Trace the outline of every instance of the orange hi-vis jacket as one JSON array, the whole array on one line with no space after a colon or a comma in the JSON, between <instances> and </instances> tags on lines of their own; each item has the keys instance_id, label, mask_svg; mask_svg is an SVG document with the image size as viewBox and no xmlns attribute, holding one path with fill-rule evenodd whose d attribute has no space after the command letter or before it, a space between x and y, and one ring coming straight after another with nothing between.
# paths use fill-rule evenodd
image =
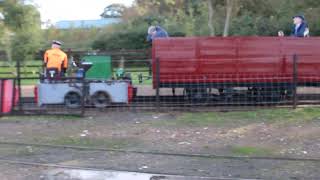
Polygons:
<instances>
[{"instance_id":1,"label":"orange hi-vis jacket","mask_svg":"<svg viewBox=\"0 0 320 180\"><path fill-rule=\"evenodd\" d=\"M61 73L61 68L63 68L67 69L68 65L68 59L66 53L65 53L61 50L58 48L53 48L48 50L47 50L44 55L44 63L46 63L46 68L57 68Z\"/></svg>"}]
</instances>

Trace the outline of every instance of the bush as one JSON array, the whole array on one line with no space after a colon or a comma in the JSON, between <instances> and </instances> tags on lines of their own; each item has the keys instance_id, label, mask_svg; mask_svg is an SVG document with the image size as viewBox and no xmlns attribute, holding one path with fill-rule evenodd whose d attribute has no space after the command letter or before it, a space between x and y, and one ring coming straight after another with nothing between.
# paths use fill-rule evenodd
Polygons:
<instances>
[{"instance_id":1,"label":"bush","mask_svg":"<svg viewBox=\"0 0 320 180\"><path fill-rule=\"evenodd\" d=\"M172 23L172 21L166 22L168 20L164 19L161 23L155 17L143 18L140 17L135 19L130 22L125 22L115 25L110 28L106 28L101 34L97 36L96 40L92 44L92 49L99 50L127 49L146 49L151 47L151 43L146 41L147 35L147 30L150 24L154 24L156 25L162 23L164 28L168 30L168 34L172 37L181 37L186 36L186 34L177 23Z\"/></svg>"}]
</instances>

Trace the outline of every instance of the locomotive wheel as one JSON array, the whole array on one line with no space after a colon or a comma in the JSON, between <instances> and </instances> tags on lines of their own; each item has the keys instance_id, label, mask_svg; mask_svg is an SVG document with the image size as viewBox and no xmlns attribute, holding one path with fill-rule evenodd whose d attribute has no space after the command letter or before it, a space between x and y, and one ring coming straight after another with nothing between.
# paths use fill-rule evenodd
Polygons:
<instances>
[{"instance_id":1,"label":"locomotive wheel","mask_svg":"<svg viewBox=\"0 0 320 180\"><path fill-rule=\"evenodd\" d=\"M269 102L271 102L275 103L281 101L281 92L279 91L271 91L273 92L269 92L266 96L267 96L266 100Z\"/></svg>"},{"instance_id":2,"label":"locomotive wheel","mask_svg":"<svg viewBox=\"0 0 320 180\"><path fill-rule=\"evenodd\" d=\"M69 108L79 108L81 105L81 97L78 93L74 92L69 92L65 97L65 105Z\"/></svg>"},{"instance_id":3,"label":"locomotive wheel","mask_svg":"<svg viewBox=\"0 0 320 180\"><path fill-rule=\"evenodd\" d=\"M110 105L110 99L108 95L104 92L98 92L94 94L91 99L94 106L98 108L104 108Z\"/></svg>"},{"instance_id":4,"label":"locomotive wheel","mask_svg":"<svg viewBox=\"0 0 320 180\"><path fill-rule=\"evenodd\" d=\"M226 88L224 89L219 89L219 91L220 99L224 101L225 102L231 102L234 98L235 93L234 92L233 88Z\"/></svg>"},{"instance_id":5,"label":"locomotive wheel","mask_svg":"<svg viewBox=\"0 0 320 180\"><path fill-rule=\"evenodd\" d=\"M269 102L276 103L282 100L283 95L283 91L280 89L276 87L273 88L250 88L249 87L247 97L248 95L248 100L252 102Z\"/></svg>"}]
</instances>

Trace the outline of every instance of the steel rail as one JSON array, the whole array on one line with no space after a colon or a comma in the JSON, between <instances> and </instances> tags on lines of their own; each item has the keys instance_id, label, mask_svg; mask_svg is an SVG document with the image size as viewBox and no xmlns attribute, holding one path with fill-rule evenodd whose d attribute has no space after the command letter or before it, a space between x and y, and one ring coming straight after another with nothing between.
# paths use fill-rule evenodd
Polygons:
<instances>
[{"instance_id":1,"label":"steel rail","mask_svg":"<svg viewBox=\"0 0 320 180\"><path fill-rule=\"evenodd\" d=\"M115 170L103 168L93 168L88 165L86 167L76 166L65 165L46 163L30 162L26 161L14 160L0 158L0 162L4 164L10 164L30 166L39 167L54 168L67 169L78 170L97 171L118 171L125 172L129 173L129 171L125 170ZM179 174L165 174L157 172L151 171L144 171L142 172L136 171L130 173L137 173L149 174L155 176L159 176L163 177L163 176L167 177L184 178L186 177L189 178L208 180L258 180L260 179L236 178L217 177L205 176L186 176Z\"/></svg>"},{"instance_id":2,"label":"steel rail","mask_svg":"<svg viewBox=\"0 0 320 180\"><path fill-rule=\"evenodd\" d=\"M163 152L157 151L147 151L118 149L110 148L86 147L82 146L60 145L45 144L33 143L11 142L8 142L0 141L0 144L7 145L22 146L26 146L43 147L50 148L71 149L77 150L96 151L101 151L114 152L130 154L130 153L137 154L145 154L163 156L189 157L201 158L214 159L221 159L242 160L263 160L280 161L313 162L320 163L320 158L304 158L288 157L282 156L284 157L276 156L272 157L264 156L241 156L219 155L214 154L180 153Z\"/></svg>"}]
</instances>

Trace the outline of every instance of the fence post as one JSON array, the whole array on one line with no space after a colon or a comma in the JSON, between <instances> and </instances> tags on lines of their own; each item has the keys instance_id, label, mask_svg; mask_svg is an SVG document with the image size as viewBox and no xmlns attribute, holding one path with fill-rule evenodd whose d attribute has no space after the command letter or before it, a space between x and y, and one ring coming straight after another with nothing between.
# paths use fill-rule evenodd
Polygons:
<instances>
[{"instance_id":1,"label":"fence post","mask_svg":"<svg viewBox=\"0 0 320 180\"><path fill-rule=\"evenodd\" d=\"M297 95L298 78L298 57L295 53L293 56L293 88L292 86L293 90L293 108L296 109L297 107L298 100Z\"/></svg>"},{"instance_id":2,"label":"fence post","mask_svg":"<svg viewBox=\"0 0 320 180\"><path fill-rule=\"evenodd\" d=\"M21 83L21 65L20 60L17 60L16 65L17 80L18 90L18 109L19 113L21 113L23 109L21 99L22 101L22 94L21 90L22 92Z\"/></svg>"},{"instance_id":3,"label":"fence post","mask_svg":"<svg viewBox=\"0 0 320 180\"><path fill-rule=\"evenodd\" d=\"M88 81L87 83L84 77L81 78L82 89L81 104L81 117L84 117L85 113L85 108L87 97L89 93L88 90L89 92L89 87L87 87L91 84L88 84Z\"/></svg>"},{"instance_id":4,"label":"fence post","mask_svg":"<svg viewBox=\"0 0 320 180\"><path fill-rule=\"evenodd\" d=\"M5 102L1 101L5 98L3 98L4 96L4 84L3 86L4 79L0 79L0 87L1 91L0 96L0 117L2 117L3 113L2 114L3 107L3 103Z\"/></svg>"},{"instance_id":5,"label":"fence post","mask_svg":"<svg viewBox=\"0 0 320 180\"><path fill-rule=\"evenodd\" d=\"M160 63L159 58L156 58L156 64L155 62L156 68L156 74L155 72L156 76L155 78L156 82L156 105L157 111L160 111Z\"/></svg>"}]
</instances>

